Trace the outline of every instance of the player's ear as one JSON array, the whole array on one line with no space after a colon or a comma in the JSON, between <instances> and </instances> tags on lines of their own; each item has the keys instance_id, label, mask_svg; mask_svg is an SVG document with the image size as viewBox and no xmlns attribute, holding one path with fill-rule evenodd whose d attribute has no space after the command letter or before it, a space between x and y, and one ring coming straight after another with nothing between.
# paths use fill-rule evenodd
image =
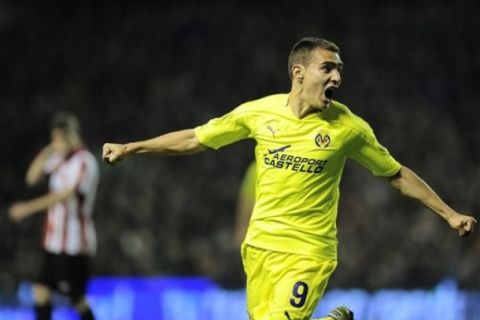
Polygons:
<instances>
[{"instance_id":1,"label":"player's ear","mask_svg":"<svg viewBox=\"0 0 480 320\"><path fill-rule=\"evenodd\" d=\"M303 65L299 64L296 64L292 66L292 78L300 83L302 83L304 78L305 69Z\"/></svg>"}]
</instances>

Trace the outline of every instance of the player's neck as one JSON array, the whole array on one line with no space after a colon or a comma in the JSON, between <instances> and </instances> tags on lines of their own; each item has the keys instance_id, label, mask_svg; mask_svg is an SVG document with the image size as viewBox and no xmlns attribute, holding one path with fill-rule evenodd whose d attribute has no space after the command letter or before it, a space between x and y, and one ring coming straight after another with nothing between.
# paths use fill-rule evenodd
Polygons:
<instances>
[{"instance_id":1,"label":"player's neck","mask_svg":"<svg viewBox=\"0 0 480 320\"><path fill-rule=\"evenodd\" d=\"M297 118L302 119L311 114L320 111L313 106L305 102L303 98L302 97L302 91L294 88L293 87L291 91L289 94L288 98L287 107L289 107L293 113Z\"/></svg>"}]
</instances>

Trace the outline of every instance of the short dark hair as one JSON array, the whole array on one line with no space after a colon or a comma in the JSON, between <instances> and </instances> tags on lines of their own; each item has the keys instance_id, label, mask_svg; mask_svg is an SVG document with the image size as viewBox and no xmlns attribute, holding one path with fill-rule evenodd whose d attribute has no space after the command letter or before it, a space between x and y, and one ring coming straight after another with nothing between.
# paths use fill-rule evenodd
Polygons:
<instances>
[{"instance_id":1,"label":"short dark hair","mask_svg":"<svg viewBox=\"0 0 480 320\"><path fill-rule=\"evenodd\" d=\"M77 117L72 113L68 111L58 111L53 117L50 124L50 129L58 129L63 131L67 133L71 133L75 134L80 135L80 125Z\"/></svg>"},{"instance_id":2,"label":"short dark hair","mask_svg":"<svg viewBox=\"0 0 480 320\"><path fill-rule=\"evenodd\" d=\"M322 49L334 52L339 54L340 50L339 47L334 43L325 39L313 37L304 37L294 44L290 52L288 60L288 71L290 79L293 79L292 68L294 64L301 64L305 66L309 65L311 55L310 54L313 50L318 49Z\"/></svg>"}]
</instances>

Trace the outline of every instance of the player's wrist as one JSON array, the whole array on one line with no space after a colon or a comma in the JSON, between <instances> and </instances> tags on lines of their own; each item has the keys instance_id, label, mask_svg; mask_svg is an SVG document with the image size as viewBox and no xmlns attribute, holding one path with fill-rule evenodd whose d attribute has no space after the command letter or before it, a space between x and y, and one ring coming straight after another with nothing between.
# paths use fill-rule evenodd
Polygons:
<instances>
[{"instance_id":1,"label":"player's wrist","mask_svg":"<svg viewBox=\"0 0 480 320\"><path fill-rule=\"evenodd\" d=\"M137 152L138 152L139 147L138 147L137 143L128 143L121 146L121 151L122 157L125 157Z\"/></svg>"},{"instance_id":2,"label":"player's wrist","mask_svg":"<svg viewBox=\"0 0 480 320\"><path fill-rule=\"evenodd\" d=\"M445 219L451 224L452 221L459 216L459 213L458 213L451 209L448 209L444 214Z\"/></svg>"}]
</instances>

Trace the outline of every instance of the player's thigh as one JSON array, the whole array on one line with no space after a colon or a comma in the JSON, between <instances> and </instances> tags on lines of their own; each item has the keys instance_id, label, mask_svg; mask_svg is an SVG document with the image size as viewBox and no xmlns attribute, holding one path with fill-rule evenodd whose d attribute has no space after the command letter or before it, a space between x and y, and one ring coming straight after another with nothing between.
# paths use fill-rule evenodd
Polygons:
<instances>
[{"instance_id":1,"label":"player's thigh","mask_svg":"<svg viewBox=\"0 0 480 320\"><path fill-rule=\"evenodd\" d=\"M285 319L297 320L310 319L316 307L319 300L324 294L328 281L335 269L337 264L336 260L327 260L306 256L285 254L278 262L271 266L272 277L276 283L272 298L269 305L268 315L265 319Z\"/></svg>"},{"instance_id":2,"label":"player's thigh","mask_svg":"<svg viewBox=\"0 0 480 320\"><path fill-rule=\"evenodd\" d=\"M89 274L88 258L84 256L73 256L65 254L57 254L47 253L47 259L42 272L43 276L39 282L45 284L51 288L71 298L76 298L84 295Z\"/></svg>"},{"instance_id":3,"label":"player's thigh","mask_svg":"<svg viewBox=\"0 0 480 320\"><path fill-rule=\"evenodd\" d=\"M244 244L242 247L242 260L246 276L247 311L251 320L257 320L262 319L262 315L267 313L269 303L274 291L274 285L266 267L269 257L270 252Z\"/></svg>"},{"instance_id":4,"label":"player's thigh","mask_svg":"<svg viewBox=\"0 0 480 320\"><path fill-rule=\"evenodd\" d=\"M245 245L242 249L242 256L244 267L247 277L247 304L249 316L252 320L291 319L309 319L315 308L319 299L324 293L329 278L335 269L337 264L336 260L327 260L314 257L269 251Z\"/></svg>"},{"instance_id":5,"label":"player's thigh","mask_svg":"<svg viewBox=\"0 0 480 320\"><path fill-rule=\"evenodd\" d=\"M34 281L35 283L43 285L51 289L56 289L56 276L57 272L56 267L56 255L48 252L44 251L42 255L41 263L39 264L39 268L36 277Z\"/></svg>"},{"instance_id":6,"label":"player's thigh","mask_svg":"<svg viewBox=\"0 0 480 320\"><path fill-rule=\"evenodd\" d=\"M69 291L64 293L68 295L72 300L73 303L75 303L83 298L85 294L86 290L87 283L90 276L90 257L83 255L78 255L76 256L68 256L66 262L66 266L65 279L69 284Z\"/></svg>"}]
</instances>

